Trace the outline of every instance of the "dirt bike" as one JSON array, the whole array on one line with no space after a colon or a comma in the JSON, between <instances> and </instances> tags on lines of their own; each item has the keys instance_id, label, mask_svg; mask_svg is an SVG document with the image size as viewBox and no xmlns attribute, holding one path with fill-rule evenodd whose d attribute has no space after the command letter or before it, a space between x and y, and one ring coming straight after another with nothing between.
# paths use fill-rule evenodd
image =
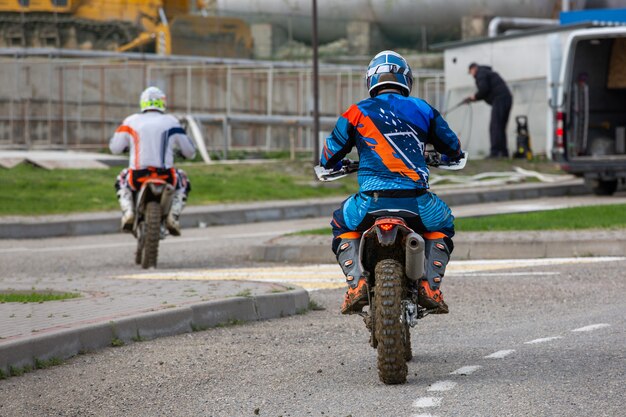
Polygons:
<instances>
[{"instance_id":1,"label":"dirt bike","mask_svg":"<svg viewBox=\"0 0 626 417\"><path fill-rule=\"evenodd\" d=\"M141 264L144 269L152 267L156 268L158 255L159 241L167 236L167 231L165 223L170 210L175 188L173 186L162 179L156 178L147 178L143 183L140 189L135 196L135 219L132 231L137 240L137 247L135 255L135 260L136 264Z\"/></svg>"},{"instance_id":2,"label":"dirt bike","mask_svg":"<svg viewBox=\"0 0 626 417\"><path fill-rule=\"evenodd\" d=\"M369 300L369 311L360 313L370 334L370 345L377 350L377 366L380 379L384 384L401 384L406 382L408 368L406 362L412 359L410 328L414 327L418 321L435 311L423 307L418 304L418 283L424 275L425 267L425 243L421 234L425 232L417 214L409 211L389 209L369 213L365 220L366 226L361 238L359 254L362 271L367 280ZM314 170L321 181L332 181L358 171L358 162L345 160L340 168L328 170L318 166ZM466 153L457 161L443 161L440 155L435 152L429 152L426 157L426 162L430 166L448 170L460 170L465 166L467 159Z\"/></svg>"}]
</instances>

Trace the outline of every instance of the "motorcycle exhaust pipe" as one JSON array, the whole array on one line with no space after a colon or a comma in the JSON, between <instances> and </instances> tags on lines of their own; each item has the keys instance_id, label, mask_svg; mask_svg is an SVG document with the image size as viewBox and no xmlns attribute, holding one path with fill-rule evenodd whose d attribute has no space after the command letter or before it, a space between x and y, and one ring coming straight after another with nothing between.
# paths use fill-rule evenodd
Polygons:
<instances>
[{"instance_id":1,"label":"motorcycle exhaust pipe","mask_svg":"<svg viewBox=\"0 0 626 417\"><path fill-rule=\"evenodd\" d=\"M409 279L413 281L417 281L423 277L425 269L425 243L423 238L417 233L412 233L407 235L405 244L406 260L405 264L406 274Z\"/></svg>"}]
</instances>

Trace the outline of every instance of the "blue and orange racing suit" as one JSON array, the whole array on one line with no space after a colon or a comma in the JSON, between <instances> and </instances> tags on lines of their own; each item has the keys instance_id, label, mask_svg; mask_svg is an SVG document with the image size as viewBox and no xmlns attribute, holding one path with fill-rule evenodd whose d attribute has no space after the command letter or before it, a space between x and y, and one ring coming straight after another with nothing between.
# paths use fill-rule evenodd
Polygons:
<instances>
[{"instance_id":1,"label":"blue and orange racing suit","mask_svg":"<svg viewBox=\"0 0 626 417\"><path fill-rule=\"evenodd\" d=\"M360 162L358 176L360 191L346 199L334 213L331 225L333 229L333 249L335 253L341 238L356 238L365 228L364 220L368 213L379 210L392 209L408 210L419 215L424 231L433 237L443 234L450 239L454 234L454 218L449 207L433 193L428 192L429 171L424 158L425 144L432 144L435 150L452 158L459 157L462 153L459 139L436 109L421 99L394 93L383 93L373 98L369 98L351 106L339 119L331 135L327 138L319 162L326 168L334 168L356 145Z\"/></svg>"}]
</instances>

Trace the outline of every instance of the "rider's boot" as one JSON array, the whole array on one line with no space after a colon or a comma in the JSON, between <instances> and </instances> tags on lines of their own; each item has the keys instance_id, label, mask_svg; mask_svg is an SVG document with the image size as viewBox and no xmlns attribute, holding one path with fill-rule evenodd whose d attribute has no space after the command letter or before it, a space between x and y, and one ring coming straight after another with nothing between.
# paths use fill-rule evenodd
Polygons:
<instances>
[{"instance_id":1,"label":"rider's boot","mask_svg":"<svg viewBox=\"0 0 626 417\"><path fill-rule=\"evenodd\" d=\"M425 277L419 282L418 302L421 306L430 310L435 314L447 314L449 311L447 304L444 302L443 295L439 288L442 281L449 258L453 248L452 240L443 234L435 232L425 233L425 250L426 260Z\"/></svg>"},{"instance_id":2,"label":"rider's boot","mask_svg":"<svg viewBox=\"0 0 626 417\"><path fill-rule=\"evenodd\" d=\"M351 238L344 238L338 237L338 243L336 251L337 260L345 275L348 288L341 309L341 314L351 314L361 312L363 307L368 305L368 291L366 279L362 274L359 257L359 251L360 239L355 232Z\"/></svg>"},{"instance_id":3,"label":"rider's boot","mask_svg":"<svg viewBox=\"0 0 626 417\"><path fill-rule=\"evenodd\" d=\"M166 225L170 234L176 236L180 236L181 230L179 220L181 214L186 203L186 196L184 190L177 190L173 197L171 206L170 211L166 220Z\"/></svg>"},{"instance_id":4,"label":"rider's boot","mask_svg":"<svg viewBox=\"0 0 626 417\"><path fill-rule=\"evenodd\" d=\"M120 188L117 192L118 199L122 212L121 227L123 231L131 231L132 229L135 217L133 194L131 190L127 188Z\"/></svg>"}]
</instances>

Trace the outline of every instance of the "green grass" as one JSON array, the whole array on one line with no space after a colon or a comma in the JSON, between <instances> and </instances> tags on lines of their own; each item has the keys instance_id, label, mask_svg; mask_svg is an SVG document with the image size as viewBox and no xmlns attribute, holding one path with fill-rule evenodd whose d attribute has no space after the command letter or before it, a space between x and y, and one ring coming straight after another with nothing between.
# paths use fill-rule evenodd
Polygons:
<instances>
[{"instance_id":1,"label":"green grass","mask_svg":"<svg viewBox=\"0 0 626 417\"><path fill-rule=\"evenodd\" d=\"M626 204L590 206L522 213L483 216L479 217L459 218L455 220L456 232L497 231L525 231L550 230L610 229L626 228ZM320 228L293 233L297 235L332 235L331 228Z\"/></svg>"},{"instance_id":2,"label":"green grass","mask_svg":"<svg viewBox=\"0 0 626 417\"><path fill-rule=\"evenodd\" d=\"M80 294L76 293L39 292L25 292L12 291L8 292L0 292L0 303L16 302L17 303L39 303L49 301L55 301L76 298L80 297Z\"/></svg>"},{"instance_id":3,"label":"green grass","mask_svg":"<svg viewBox=\"0 0 626 417\"><path fill-rule=\"evenodd\" d=\"M615 205L587 206L525 213L496 215L470 218L460 218L455 221L457 231L508 231L521 230L526 231L549 230L609 229L626 228L626 204L617 204Z\"/></svg>"},{"instance_id":4,"label":"green grass","mask_svg":"<svg viewBox=\"0 0 626 417\"><path fill-rule=\"evenodd\" d=\"M329 227L325 227L323 228L313 229L296 232L291 234L292 235L322 235L331 236L332 234L332 229Z\"/></svg>"},{"instance_id":5,"label":"green grass","mask_svg":"<svg viewBox=\"0 0 626 417\"><path fill-rule=\"evenodd\" d=\"M279 160L256 164L243 163L206 165L202 163L179 164L187 172L192 182L192 189L188 203L192 205L297 199L336 196L346 196L357 191L356 176L325 184L314 181L311 158L295 161ZM3 197L0 206L0 216L13 215L38 215L117 210L118 206L113 185L121 166L102 170L46 170L27 164L21 164L9 170L0 169L0 192ZM560 173L555 164L548 161L532 161L516 160L510 161L490 160L470 161L465 169L454 174L470 175L491 171L511 171L513 165L548 173ZM433 169L432 173L443 174L447 172ZM280 157L285 155L270 155Z\"/></svg>"},{"instance_id":6,"label":"green grass","mask_svg":"<svg viewBox=\"0 0 626 417\"><path fill-rule=\"evenodd\" d=\"M322 197L351 194L357 190L356 178L335 182L328 186L315 182L310 162L298 161L294 162L280 161L261 164L212 165L194 164L182 166L191 179L192 189L188 203L192 205L291 199ZM3 197L0 206L0 215L38 215L115 210L119 208L113 184L121 167L110 168L103 170L44 170L28 164L21 164L11 169L0 171L0 192Z\"/></svg>"}]
</instances>

